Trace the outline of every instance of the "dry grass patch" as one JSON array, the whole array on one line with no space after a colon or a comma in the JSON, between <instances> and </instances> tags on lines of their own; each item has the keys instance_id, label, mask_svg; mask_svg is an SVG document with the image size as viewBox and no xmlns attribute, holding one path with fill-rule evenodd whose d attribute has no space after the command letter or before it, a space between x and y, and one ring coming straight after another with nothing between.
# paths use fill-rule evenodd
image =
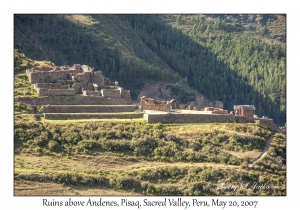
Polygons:
<instances>
[{"instance_id":1,"label":"dry grass patch","mask_svg":"<svg viewBox=\"0 0 300 210\"><path fill-rule=\"evenodd\" d=\"M14 180L14 196L137 196L142 195L137 193L120 190L107 189L103 189L96 187L76 186L66 185L49 182L38 182L23 180Z\"/></svg>"},{"instance_id":2,"label":"dry grass patch","mask_svg":"<svg viewBox=\"0 0 300 210\"><path fill-rule=\"evenodd\" d=\"M50 61L35 61L35 65L34 69L51 69L55 67L54 63L53 63Z\"/></svg>"},{"instance_id":3,"label":"dry grass patch","mask_svg":"<svg viewBox=\"0 0 300 210\"><path fill-rule=\"evenodd\" d=\"M65 15L64 17L74 23L78 24L87 25L85 26L90 26L94 24L96 24L99 22L95 20L95 19L88 15L84 15L79 14L75 15Z\"/></svg>"},{"instance_id":4,"label":"dry grass patch","mask_svg":"<svg viewBox=\"0 0 300 210\"><path fill-rule=\"evenodd\" d=\"M239 158L243 159L250 158L248 159L253 160L257 158L261 155L262 151L258 150L248 151L241 152L229 151L221 150L224 152L230 153L229 154Z\"/></svg>"}]
</instances>

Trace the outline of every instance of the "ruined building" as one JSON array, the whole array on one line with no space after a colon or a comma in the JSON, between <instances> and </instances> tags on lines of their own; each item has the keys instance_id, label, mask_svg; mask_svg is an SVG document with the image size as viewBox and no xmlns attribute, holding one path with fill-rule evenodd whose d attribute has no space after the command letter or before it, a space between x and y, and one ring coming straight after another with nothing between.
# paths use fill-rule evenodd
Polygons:
<instances>
[{"instance_id":1,"label":"ruined building","mask_svg":"<svg viewBox=\"0 0 300 210\"><path fill-rule=\"evenodd\" d=\"M157 101L151 98L146 98L144 95L143 97L142 95L140 104L141 106L141 110L147 110L158 111L169 112L171 108L171 105L169 101Z\"/></svg>"},{"instance_id":2,"label":"ruined building","mask_svg":"<svg viewBox=\"0 0 300 210\"><path fill-rule=\"evenodd\" d=\"M253 117L255 113L255 107L252 105L236 105L232 108L234 109L234 114L238 116L244 116Z\"/></svg>"},{"instance_id":3,"label":"ruined building","mask_svg":"<svg viewBox=\"0 0 300 210\"><path fill-rule=\"evenodd\" d=\"M53 96L74 96L77 94L81 94L84 96L89 96L109 98L123 99L129 103L131 102L130 93L129 91L119 87L118 82L111 82L108 78L104 77L101 71L95 71L90 67L86 65L75 64L72 66L63 66L59 67L57 66L52 69L46 69L40 70L30 69L26 70L30 83L32 84L40 97Z\"/></svg>"}]
</instances>

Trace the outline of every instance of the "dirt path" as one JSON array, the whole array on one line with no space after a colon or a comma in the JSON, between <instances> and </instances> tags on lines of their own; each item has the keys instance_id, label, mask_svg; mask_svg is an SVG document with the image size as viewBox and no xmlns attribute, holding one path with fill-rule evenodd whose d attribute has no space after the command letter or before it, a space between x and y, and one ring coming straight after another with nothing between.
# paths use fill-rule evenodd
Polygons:
<instances>
[{"instance_id":1,"label":"dirt path","mask_svg":"<svg viewBox=\"0 0 300 210\"><path fill-rule=\"evenodd\" d=\"M254 160L253 162L248 165L251 169L253 165L253 164L258 161L262 159L267 153L273 140L274 136L273 134L267 141L265 146L263 150L261 155Z\"/></svg>"}]
</instances>

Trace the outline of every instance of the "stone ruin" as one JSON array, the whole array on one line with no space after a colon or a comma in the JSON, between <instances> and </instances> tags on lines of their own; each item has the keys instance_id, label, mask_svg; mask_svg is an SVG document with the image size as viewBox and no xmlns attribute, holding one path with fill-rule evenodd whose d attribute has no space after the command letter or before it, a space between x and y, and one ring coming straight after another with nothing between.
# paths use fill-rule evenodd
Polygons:
<instances>
[{"instance_id":1,"label":"stone ruin","mask_svg":"<svg viewBox=\"0 0 300 210\"><path fill-rule=\"evenodd\" d=\"M87 96L111 98L121 98L126 100L126 102L131 102L130 92L118 86L118 82L111 82L109 78L104 77L101 71L95 71L90 67L86 65L75 64L72 66L63 66L59 67L57 66L52 69L45 69L41 70L31 69L25 70L30 82L33 86L37 92L39 97L54 96L74 96L77 94L82 94L83 96Z\"/></svg>"},{"instance_id":2,"label":"stone ruin","mask_svg":"<svg viewBox=\"0 0 300 210\"><path fill-rule=\"evenodd\" d=\"M141 106L141 110L148 110L157 111L170 112L171 108L171 105L169 101L157 101L151 98L146 98L144 95L143 97L142 95L140 104Z\"/></svg>"},{"instance_id":3,"label":"stone ruin","mask_svg":"<svg viewBox=\"0 0 300 210\"><path fill-rule=\"evenodd\" d=\"M92 118L94 117L99 118L108 117L98 113L107 112L122 112L131 113L130 117L134 116L135 106L131 105L130 91L119 87L118 82L111 82L109 78L104 77L101 71L97 71L86 65L75 64L72 66L57 66L52 69L28 69L26 72L30 82L36 90L39 97L35 98L15 98L15 102L19 102L27 104L41 105L46 118L51 119ZM258 122L274 129L275 127L273 120L264 118L255 118L254 113L255 107L251 105L238 105L234 106L234 111L229 114L227 110L223 110L221 102L214 107L206 107L198 111L196 107L188 106L186 110L193 110L190 115L185 113L177 114L171 114L171 110L177 108L177 101L173 99L170 101L159 101L143 96L141 99L141 110L148 110L168 112L172 115L160 114L144 114L144 118L150 123L159 122L204 122L227 122L250 123ZM179 109L184 110L184 104L179 104ZM114 118L116 115L112 115Z\"/></svg>"},{"instance_id":4,"label":"stone ruin","mask_svg":"<svg viewBox=\"0 0 300 210\"><path fill-rule=\"evenodd\" d=\"M33 106L37 111L37 107L40 106L40 110L44 115L45 119L59 119L63 120L72 119L98 119L135 118L142 117L140 113L135 113L136 106L132 104L129 90L125 90L119 86L118 82L111 82L109 78L104 77L101 71L97 71L86 65L76 64L72 66L57 66L52 69L45 69L40 70L34 69L27 69L26 71L29 81L37 92L38 97L17 97L14 99L15 103L21 103Z\"/></svg>"},{"instance_id":5,"label":"stone ruin","mask_svg":"<svg viewBox=\"0 0 300 210\"><path fill-rule=\"evenodd\" d=\"M141 110L145 110L158 111L169 112L173 109L176 109L177 105L177 101L174 99L173 99L170 101L158 101L154 99L150 98L145 97L147 96L142 96L141 99L140 103L141 107ZM187 110L197 111L197 113L206 114L228 114L228 111L221 108L213 107L205 107L204 109L198 110L198 108L197 107L193 107L190 105L188 105L186 109ZM178 108L182 110L184 109L184 104L179 104L179 106Z\"/></svg>"}]
</instances>

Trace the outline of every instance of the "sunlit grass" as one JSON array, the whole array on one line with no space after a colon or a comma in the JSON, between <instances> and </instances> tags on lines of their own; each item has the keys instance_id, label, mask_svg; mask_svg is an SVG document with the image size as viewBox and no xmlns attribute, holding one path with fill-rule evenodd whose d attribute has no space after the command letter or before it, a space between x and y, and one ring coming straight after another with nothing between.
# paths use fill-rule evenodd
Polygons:
<instances>
[{"instance_id":1,"label":"sunlit grass","mask_svg":"<svg viewBox=\"0 0 300 210\"><path fill-rule=\"evenodd\" d=\"M139 119L125 121L73 120L66 121L46 120L42 117L29 115L15 117L15 138L14 177L18 182L15 188L15 193L25 193L26 181L32 182L33 188L28 189L28 194L49 195L55 194L60 195L73 195L74 191L67 190L66 186L74 190L79 188L83 191L77 195L94 194L101 195L102 191L93 191L96 189L107 190L109 194L122 195L127 191L127 195L137 194L146 195L218 195L216 188L209 191L199 191L207 181L212 180L236 184L247 181L249 176L253 176L255 181L261 176L266 176L265 172L260 169L251 169L240 166L260 154L263 148L263 140L267 139L270 131L266 128L256 124L232 124L228 123L222 124L217 123L209 124L149 124ZM266 172L273 174L268 181L273 182L278 179L284 179L284 168L280 169L273 167ZM60 189L56 191L46 191L39 183L52 183ZM279 193L285 193L285 182L280 182ZM252 195L251 190L238 192L238 195ZM283 145L283 137L280 137L275 145ZM249 144L249 142L260 144L261 149L255 149L257 145ZM268 195L272 192L262 192ZM220 194L225 195L228 191Z\"/></svg>"},{"instance_id":2,"label":"sunlit grass","mask_svg":"<svg viewBox=\"0 0 300 210\"><path fill-rule=\"evenodd\" d=\"M38 95L36 91L30 83L26 74L25 72L24 74L20 74L14 75L14 96L17 97L38 97Z\"/></svg>"}]
</instances>

